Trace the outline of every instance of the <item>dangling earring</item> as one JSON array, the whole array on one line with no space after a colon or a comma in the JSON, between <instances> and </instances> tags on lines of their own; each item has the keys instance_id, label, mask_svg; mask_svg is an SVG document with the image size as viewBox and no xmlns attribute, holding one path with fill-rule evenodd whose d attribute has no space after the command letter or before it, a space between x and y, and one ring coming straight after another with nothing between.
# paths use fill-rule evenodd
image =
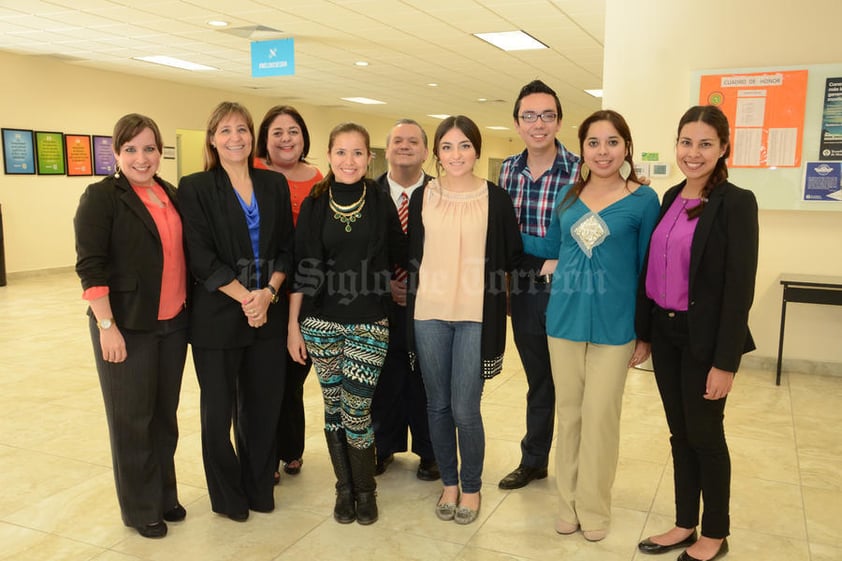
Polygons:
<instances>
[{"instance_id":1,"label":"dangling earring","mask_svg":"<svg viewBox=\"0 0 842 561\"><path fill-rule=\"evenodd\" d=\"M115 161L115 172L114 177L118 179L119 177L120 179L120 170L119 163L116 163Z\"/></svg>"},{"instance_id":2,"label":"dangling earring","mask_svg":"<svg viewBox=\"0 0 842 561\"><path fill-rule=\"evenodd\" d=\"M628 180L629 177L632 171L632 168L630 164L627 160L624 160L619 170L619 174L624 180Z\"/></svg>"},{"instance_id":3,"label":"dangling earring","mask_svg":"<svg viewBox=\"0 0 842 561\"><path fill-rule=\"evenodd\" d=\"M582 181L587 181L588 178L590 173L589 167L585 163L581 163L579 172L581 177Z\"/></svg>"}]
</instances>

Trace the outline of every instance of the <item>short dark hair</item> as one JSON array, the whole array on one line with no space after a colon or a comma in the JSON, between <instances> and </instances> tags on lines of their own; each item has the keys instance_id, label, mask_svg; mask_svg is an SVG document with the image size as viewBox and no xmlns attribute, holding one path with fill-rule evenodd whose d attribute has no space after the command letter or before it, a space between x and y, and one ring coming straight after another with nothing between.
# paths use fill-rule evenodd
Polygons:
<instances>
[{"instance_id":1,"label":"short dark hair","mask_svg":"<svg viewBox=\"0 0 842 561\"><path fill-rule=\"evenodd\" d=\"M429 147L428 146L428 139L427 134L423 127L416 121L412 119L408 118L402 118L395 122L390 131L387 135L386 140L386 145L388 146L391 140L391 130L400 125L412 125L416 126L420 129L423 142L425 148Z\"/></svg>"},{"instance_id":2,"label":"short dark hair","mask_svg":"<svg viewBox=\"0 0 842 561\"><path fill-rule=\"evenodd\" d=\"M268 110L260 125L256 142L256 146L255 157L263 159L268 158L268 148L267 150L269 128L274 120L281 115L288 115L294 120L301 130L303 141L303 150L299 160L305 162L310 148L310 137L308 129L302 116L294 107L287 105L276 105Z\"/></svg>"},{"instance_id":3,"label":"short dark hair","mask_svg":"<svg viewBox=\"0 0 842 561\"><path fill-rule=\"evenodd\" d=\"M556 106L557 118L560 122L563 117L562 107L559 98L555 91L542 81L536 79L522 87L515 102L513 113L514 122L518 122L519 118L521 100L528 95L537 94L544 94L551 95L554 99Z\"/></svg>"},{"instance_id":4,"label":"short dark hair","mask_svg":"<svg viewBox=\"0 0 842 561\"><path fill-rule=\"evenodd\" d=\"M158 151L162 152L163 143L160 131L154 120L146 116L135 113L130 113L120 118L115 125L112 134L112 149L115 154L119 154L123 145L141 133L144 129L148 128L152 131Z\"/></svg>"}]
</instances>

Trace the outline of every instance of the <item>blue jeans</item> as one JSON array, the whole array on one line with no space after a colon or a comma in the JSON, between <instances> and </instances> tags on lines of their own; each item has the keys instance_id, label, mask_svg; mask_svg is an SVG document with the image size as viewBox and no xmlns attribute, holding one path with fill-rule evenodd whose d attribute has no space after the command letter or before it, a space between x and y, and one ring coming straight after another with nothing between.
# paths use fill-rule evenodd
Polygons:
<instances>
[{"instance_id":1,"label":"blue jeans","mask_svg":"<svg viewBox=\"0 0 842 561\"><path fill-rule=\"evenodd\" d=\"M485 443L480 404L484 381L481 372L481 323L464 321L415 320L416 349L427 394L427 408L432 445L442 476L444 486L458 485L461 476L463 493L474 493L480 491L485 448ZM457 448L457 432L458 436L458 450L462 461L461 473L458 469Z\"/></svg>"}]
</instances>

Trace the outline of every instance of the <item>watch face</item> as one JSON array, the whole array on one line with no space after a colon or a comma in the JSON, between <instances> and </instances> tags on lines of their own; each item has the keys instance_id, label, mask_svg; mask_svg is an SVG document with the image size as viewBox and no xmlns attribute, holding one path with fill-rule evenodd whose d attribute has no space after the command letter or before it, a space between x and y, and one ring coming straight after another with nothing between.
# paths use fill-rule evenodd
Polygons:
<instances>
[{"instance_id":1,"label":"watch face","mask_svg":"<svg viewBox=\"0 0 842 561\"><path fill-rule=\"evenodd\" d=\"M100 329L107 329L111 327L113 323L111 319L104 319L97 323L99 324Z\"/></svg>"}]
</instances>

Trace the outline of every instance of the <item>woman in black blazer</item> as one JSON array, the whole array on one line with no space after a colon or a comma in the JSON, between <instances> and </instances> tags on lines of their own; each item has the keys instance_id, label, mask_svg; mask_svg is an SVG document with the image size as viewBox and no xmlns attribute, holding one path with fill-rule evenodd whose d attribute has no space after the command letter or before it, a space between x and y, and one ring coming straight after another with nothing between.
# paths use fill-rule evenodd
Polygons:
<instances>
[{"instance_id":1,"label":"woman in black blazer","mask_svg":"<svg viewBox=\"0 0 842 561\"><path fill-rule=\"evenodd\" d=\"M167 533L166 521L183 521L187 512L178 502L174 457L178 438L177 411L187 344L187 314L185 310L187 275L182 238L182 223L175 201L175 188L157 176L163 141L154 120L138 114L127 114L115 124L112 140L117 166L116 173L86 188L74 219L77 255L76 267L89 308L91 338L108 421L117 494L124 523L148 538L163 538Z\"/></svg>"},{"instance_id":2,"label":"woman in black blazer","mask_svg":"<svg viewBox=\"0 0 842 561\"><path fill-rule=\"evenodd\" d=\"M214 110L208 122L205 150L205 171L181 178L178 194L184 216L189 266L197 282L192 287L190 342L201 391L202 446L204 464L212 510L237 521L246 521L250 510L267 513L275 508L273 495L275 462L274 432L283 395L286 355L287 299L278 298L292 263L293 226L288 186L282 174L253 168L254 127L250 113L240 104L224 101ZM232 445L230 434L233 421L237 449Z\"/></svg>"},{"instance_id":3,"label":"woman in black blazer","mask_svg":"<svg viewBox=\"0 0 842 561\"><path fill-rule=\"evenodd\" d=\"M712 106L696 106L687 111L679 123L676 158L686 180L665 193L659 222L652 236L646 270L642 274L636 316L637 337L650 342L655 374L670 431L675 478L676 527L640 542L639 549L645 553L658 553L689 546L677 559L684 561L716 559L728 553L730 478L730 461L723 425L725 403L743 354L756 348L748 328L748 317L753 298L758 254L758 213L754 194L729 183L726 161L730 153L728 120L720 109ZM695 529L699 522L700 496L704 501L700 538Z\"/></svg>"}]
</instances>

